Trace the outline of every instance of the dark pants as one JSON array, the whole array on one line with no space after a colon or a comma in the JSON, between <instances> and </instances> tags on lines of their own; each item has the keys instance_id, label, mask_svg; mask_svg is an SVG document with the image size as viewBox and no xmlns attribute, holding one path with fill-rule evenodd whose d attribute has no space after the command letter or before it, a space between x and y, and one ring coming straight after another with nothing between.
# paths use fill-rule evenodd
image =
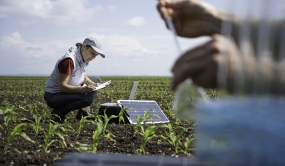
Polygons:
<instances>
[{"instance_id":1,"label":"dark pants","mask_svg":"<svg viewBox=\"0 0 285 166\"><path fill-rule=\"evenodd\" d=\"M91 105L98 93L98 91L92 91L94 92L86 93L60 93L62 92L55 93L51 93L45 92L44 97L44 99L49 107L52 108L61 110L62 113L66 114L71 111L86 107ZM94 76L90 78L92 81L97 83L101 83L101 79L98 77Z\"/></svg>"}]
</instances>

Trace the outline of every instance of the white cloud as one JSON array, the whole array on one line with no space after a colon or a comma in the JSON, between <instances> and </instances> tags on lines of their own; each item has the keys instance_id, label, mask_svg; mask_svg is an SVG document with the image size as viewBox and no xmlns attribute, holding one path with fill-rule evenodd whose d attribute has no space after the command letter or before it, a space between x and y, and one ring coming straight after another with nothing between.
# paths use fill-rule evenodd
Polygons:
<instances>
[{"instance_id":1,"label":"white cloud","mask_svg":"<svg viewBox=\"0 0 285 166\"><path fill-rule=\"evenodd\" d=\"M22 37L20 33L19 32L15 32L7 36L2 37L2 38L0 42L1 49L6 50L10 50L14 52L14 54L20 54L17 56L28 58L33 58L46 59L54 57L56 57L58 53L56 52L61 52L63 56L64 52L61 51L63 50L67 50L69 46L60 41L53 40L51 41L43 40L45 41L38 41L28 42L22 39Z\"/></svg>"},{"instance_id":2,"label":"white cloud","mask_svg":"<svg viewBox=\"0 0 285 166\"><path fill-rule=\"evenodd\" d=\"M113 5L112 5L107 8L110 10L115 10L117 7Z\"/></svg>"},{"instance_id":3,"label":"white cloud","mask_svg":"<svg viewBox=\"0 0 285 166\"><path fill-rule=\"evenodd\" d=\"M11 47L12 45L16 45L21 43L25 43L24 42L21 36L18 32L16 32L12 33L10 36L6 36L2 37L1 41L0 42L1 47Z\"/></svg>"},{"instance_id":4,"label":"white cloud","mask_svg":"<svg viewBox=\"0 0 285 166\"><path fill-rule=\"evenodd\" d=\"M0 18L8 18L12 16L25 17L33 17L43 19L43 21L51 24L60 25L76 25L83 22L91 19L95 14L104 9L102 6L98 5L90 8L87 0L58 0L54 1L48 0L31 0L27 1L9 0L5 0L0 3Z\"/></svg>"},{"instance_id":5,"label":"white cloud","mask_svg":"<svg viewBox=\"0 0 285 166\"><path fill-rule=\"evenodd\" d=\"M145 24L145 19L142 17L135 17L131 19L126 22L126 25L135 27L139 27Z\"/></svg>"},{"instance_id":6,"label":"white cloud","mask_svg":"<svg viewBox=\"0 0 285 166\"><path fill-rule=\"evenodd\" d=\"M117 34L107 35L100 35L93 33L91 34L90 34L87 36L95 37L100 43L102 47L102 51L104 52L104 51L108 50L108 52L114 55L130 56L134 56L133 53L138 50L142 50L143 48L142 44L140 43L139 39L131 36Z\"/></svg>"}]
</instances>

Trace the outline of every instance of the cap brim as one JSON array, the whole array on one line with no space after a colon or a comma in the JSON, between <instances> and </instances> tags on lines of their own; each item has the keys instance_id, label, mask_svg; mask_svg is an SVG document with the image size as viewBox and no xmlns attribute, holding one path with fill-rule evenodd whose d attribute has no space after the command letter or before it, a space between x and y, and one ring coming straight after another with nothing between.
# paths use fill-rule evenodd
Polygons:
<instances>
[{"instance_id":1,"label":"cap brim","mask_svg":"<svg viewBox=\"0 0 285 166\"><path fill-rule=\"evenodd\" d=\"M92 48L104 58L105 58L105 56L103 52L99 49L95 47L91 46Z\"/></svg>"}]
</instances>

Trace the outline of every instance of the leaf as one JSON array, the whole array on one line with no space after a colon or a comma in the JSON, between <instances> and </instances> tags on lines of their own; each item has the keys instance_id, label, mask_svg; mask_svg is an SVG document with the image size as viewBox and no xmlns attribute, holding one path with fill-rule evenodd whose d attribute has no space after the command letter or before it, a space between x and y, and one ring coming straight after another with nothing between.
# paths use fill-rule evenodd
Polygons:
<instances>
[{"instance_id":1,"label":"leaf","mask_svg":"<svg viewBox=\"0 0 285 166\"><path fill-rule=\"evenodd\" d=\"M65 147L67 146L64 138L62 134L58 132L57 132L54 134L61 138L63 143L64 143Z\"/></svg>"},{"instance_id":2,"label":"leaf","mask_svg":"<svg viewBox=\"0 0 285 166\"><path fill-rule=\"evenodd\" d=\"M34 141L29 138L26 134L26 133L23 132L19 134L21 135L21 136L27 140L33 143L36 143Z\"/></svg>"}]
</instances>

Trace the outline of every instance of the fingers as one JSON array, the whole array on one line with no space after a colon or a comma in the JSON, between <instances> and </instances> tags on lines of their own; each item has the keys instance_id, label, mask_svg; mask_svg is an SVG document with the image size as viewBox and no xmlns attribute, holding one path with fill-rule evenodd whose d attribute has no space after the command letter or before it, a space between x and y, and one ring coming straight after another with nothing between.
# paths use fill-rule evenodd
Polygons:
<instances>
[{"instance_id":1,"label":"fingers","mask_svg":"<svg viewBox=\"0 0 285 166\"><path fill-rule=\"evenodd\" d=\"M88 93L94 91L95 90L95 86L91 85L87 85L89 86L85 86L84 89L83 87L84 93Z\"/></svg>"},{"instance_id":2,"label":"fingers","mask_svg":"<svg viewBox=\"0 0 285 166\"><path fill-rule=\"evenodd\" d=\"M165 22L167 28L169 28L166 22L167 17L174 18L174 10L178 10L183 7L182 3L186 2L185 0L181 1L174 1L160 0L157 6L157 10L159 11L161 17Z\"/></svg>"},{"instance_id":3,"label":"fingers","mask_svg":"<svg viewBox=\"0 0 285 166\"><path fill-rule=\"evenodd\" d=\"M169 15L172 19L175 13L176 15L176 12L180 12L186 8L190 8L191 0L160 0L157 6L157 10L158 10L160 14L163 19L167 18Z\"/></svg>"},{"instance_id":4,"label":"fingers","mask_svg":"<svg viewBox=\"0 0 285 166\"><path fill-rule=\"evenodd\" d=\"M180 83L189 78L192 78L193 82L206 87L215 87L216 85L216 79L212 79L217 77L217 71L218 61L216 57L218 54L219 56L220 49L219 49L215 39L212 40L195 48L188 51L181 56L175 63L172 69L172 73L174 74L171 86L171 90L175 90Z\"/></svg>"},{"instance_id":5,"label":"fingers","mask_svg":"<svg viewBox=\"0 0 285 166\"><path fill-rule=\"evenodd\" d=\"M101 86L100 85L100 83L95 83L95 87Z\"/></svg>"}]
</instances>

